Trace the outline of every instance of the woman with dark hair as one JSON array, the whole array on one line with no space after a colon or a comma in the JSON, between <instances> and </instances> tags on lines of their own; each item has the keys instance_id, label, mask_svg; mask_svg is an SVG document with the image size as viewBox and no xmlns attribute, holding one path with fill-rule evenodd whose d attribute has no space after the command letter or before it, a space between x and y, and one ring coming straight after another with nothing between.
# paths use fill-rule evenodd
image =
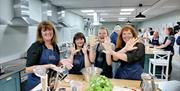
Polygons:
<instances>
[{"instance_id":1,"label":"woman with dark hair","mask_svg":"<svg viewBox=\"0 0 180 91\"><path fill-rule=\"evenodd\" d=\"M71 74L83 74L80 72L82 68L90 66L90 63L88 54L87 45L85 44L86 42L85 35L84 37L83 33L79 32L75 34L73 40L74 45L71 49L70 47L71 54L70 58L73 65L73 68L68 72Z\"/></svg>"},{"instance_id":2,"label":"woman with dark hair","mask_svg":"<svg viewBox=\"0 0 180 91\"><path fill-rule=\"evenodd\" d=\"M119 34L115 51L113 51L110 47L108 43L104 43L103 45L108 53L110 53L113 57L114 61L122 62L116 73L115 78L123 79L140 80L141 78L141 74L143 71L144 60L145 52L145 48L144 44L140 43L137 37L136 31L134 27L127 25L123 27L120 34Z\"/></svg>"},{"instance_id":3,"label":"woman with dark hair","mask_svg":"<svg viewBox=\"0 0 180 91\"><path fill-rule=\"evenodd\" d=\"M174 36L173 35L173 28L169 27L170 28L166 28L165 31L164 31L167 36L166 36L164 41L162 45L158 46L155 47L159 49L164 49L166 51L172 51L170 52L174 53L173 47L175 40Z\"/></svg>"},{"instance_id":4,"label":"woman with dark hair","mask_svg":"<svg viewBox=\"0 0 180 91\"><path fill-rule=\"evenodd\" d=\"M55 67L63 64L64 65L68 68L70 69L72 68L72 64L71 64L69 59L66 59L60 60L60 55L59 50L57 44L57 40L55 28L53 24L51 22L47 21L43 21L38 25L37 32L36 42L33 43L30 47L27 52L27 59L26 66L25 70L27 74L28 72L28 79L26 84L25 91L29 91L34 88L34 87L40 83L40 78L34 74L34 69L39 66L43 67L47 69L51 69Z\"/></svg>"},{"instance_id":5,"label":"woman with dark hair","mask_svg":"<svg viewBox=\"0 0 180 91\"><path fill-rule=\"evenodd\" d=\"M155 48L160 49L164 49L166 51L171 51L171 53L169 61L170 61L169 64L169 75L171 73L172 67L172 56L174 55L174 51L173 46L174 46L175 38L173 35L173 28L169 27L170 28L166 28L165 31L164 31L167 36L166 36L164 41L162 45L158 46L155 46Z\"/></svg>"}]
</instances>

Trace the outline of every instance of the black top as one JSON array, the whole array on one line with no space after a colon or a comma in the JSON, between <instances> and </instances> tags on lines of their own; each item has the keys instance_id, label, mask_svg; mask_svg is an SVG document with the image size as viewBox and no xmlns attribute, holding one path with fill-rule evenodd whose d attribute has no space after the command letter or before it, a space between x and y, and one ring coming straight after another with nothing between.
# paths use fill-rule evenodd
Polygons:
<instances>
[{"instance_id":1,"label":"black top","mask_svg":"<svg viewBox=\"0 0 180 91\"><path fill-rule=\"evenodd\" d=\"M102 51L104 48L103 49L101 45L100 47L100 42L97 46L96 51L96 56L94 66L97 67L102 68L103 71L102 71L101 75L105 75L106 77L111 78L112 76L112 66L107 64L106 59L106 54L103 52Z\"/></svg>"},{"instance_id":2,"label":"black top","mask_svg":"<svg viewBox=\"0 0 180 91\"><path fill-rule=\"evenodd\" d=\"M68 72L71 74L83 74L80 72L81 70L82 69L86 66L85 65L84 59L85 61L84 53L82 51L81 49L81 51L76 53L73 58L73 68Z\"/></svg>"},{"instance_id":3,"label":"black top","mask_svg":"<svg viewBox=\"0 0 180 91\"><path fill-rule=\"evenodd\" d=\"M159 38L156 39L154 38L153 37L151 41L149 41L150 44L155 45L160 45L159 42Z\"/></svg>"},{"instance_id":4,"label":"black top","mask_svg":"<svg viewBox=\"0 0 180 91\"><path fill-rule=\"evenodd\" d=\"M174 36L166 36L164 41L163 44L165 44L167 40L170 40L171 42L167 47L163 48L165 51L172 51L170 52L174 53L174 49L173 48L175 40Z\"/></svg>"},{"instance_id":5,"label":"black top","mask_svg":"<svg viewBox=\"0 0 180 91\"><path fill-rule=\"evenodd\" d=\"M35 65L38 65L40 61L41 53L42 55L43 47L44 43L36 42L34 43L30 46L30 47L27 52L27 60L26 65L27 67ZM59 49L56 43L54 46L53 44L53 48L56 52L57 51L58 54L60 54Z\"/></svg>"},{"instance_id":6,"label":"black top","mask_svg":"<svg viewBox=\"0 0 180 91\"><path fill-rule=\"evenodd\" d=\"M143 68L144 68L144 62L145 52L145 48L144 44L140 43L138 43L134 46L139 47L137 49L130 51L129 51L126 53L127 57L127 62L123 61L119 59L120 60L117 60L121 62L121 66L131 64L138 62L140 63ZM119 51L120 49L121 48L117 48L116 50L115 48L115 51Z\"/></svg>"},{"instance_id":7,"label":"black top","mask_svg":"<svg viewBox=\"0 0 180 91\"><path fill-rule=\"evenodd\" d=\"M180 36L178 36L176 41L177 45L180 45Z\"/></svg>"}]
</instances>

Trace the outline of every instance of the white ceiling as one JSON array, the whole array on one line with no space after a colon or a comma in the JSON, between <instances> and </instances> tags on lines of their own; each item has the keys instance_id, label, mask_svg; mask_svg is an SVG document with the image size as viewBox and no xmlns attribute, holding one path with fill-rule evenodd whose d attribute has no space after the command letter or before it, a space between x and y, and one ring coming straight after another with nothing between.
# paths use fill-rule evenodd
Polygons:
<instances>
[{"instance_id":1,"label":"white ceiling","mask_svg":"<svg viewBox=\"0 0 180 91\"><path fill-rule=\"evenodd\" d=\"M99 14L99 17L102 18L107 22L113 21L114 22L118 21L118 18L126 18L124 22L128 20L133 21L144 21L142 20L138 20L134 18L141 10L145 16L146 14L147 19L155 17L169 12L180 9L180 0L50 0L51 3L57 6L64 6L66 9L67 10L75 13L84 17L92 18L94 16L90 16L85 13L82 13L81 10L85 10L92 9ZM135 12L134 10L130 15L120 15L120 9L123 8L135 8ZM138 7L139 3L142 3L144 7L140 8Z\"/></svg>"}]
</instances>

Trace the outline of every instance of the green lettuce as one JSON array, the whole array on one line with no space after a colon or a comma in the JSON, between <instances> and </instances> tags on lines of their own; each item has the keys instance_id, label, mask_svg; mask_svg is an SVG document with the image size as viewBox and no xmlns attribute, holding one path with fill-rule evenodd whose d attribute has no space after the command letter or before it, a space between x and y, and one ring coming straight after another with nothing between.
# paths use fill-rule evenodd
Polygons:
<instances>
[{"instance_id":1,"label":"green lettuce","mask_svg":"<svg viewBox=\"0 0 180 91\"><path fill-rule=\"evenodd\" d=\"M90 82L89 87L87 91L112 91L113 90L113 86L111 81L106 77L101 75L97 76L92 77L91 81Z\"/></svg>"}]
</instances>

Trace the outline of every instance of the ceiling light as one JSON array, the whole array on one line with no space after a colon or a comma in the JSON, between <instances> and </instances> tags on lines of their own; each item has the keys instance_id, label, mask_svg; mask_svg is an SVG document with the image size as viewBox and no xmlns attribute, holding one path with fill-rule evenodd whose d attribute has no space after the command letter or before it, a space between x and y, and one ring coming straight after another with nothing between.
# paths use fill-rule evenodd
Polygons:
<instances>
[{"instance_id":1,"label":"ceiling light","mask_svg":"<svg viewBox=\"0 0 180 91\"><path fill-rule=\"evenodd\" d=\"M94 13L89 13L86 15L93 16L94 16Z\"/></svg>"},{"instance_id":2,"label":"ceiling light","mask_svg":"<svg viewBox=\"0 0 180 91\"><path fill-rule=\"evenodd\" d=\"M145 19L146 17L147 16L143 15L141 11L140 11L138 15L135 16L136 19ZM139 3L140 10L143 5L140 3L140 5Z\"/></svg>"},{"instance_id":3,"label":"ceiling light","mask_svg":"<svg viewBox=\"0 0 180 91\"><path fill-rule=\"evenodd\" d=\"M125 21L126 18L118 18L118 21Z\"/></svg>"},{"instance_id":4,"label":"ceiling light","mask_svg":"<svg viewBox=\"0 0 180 91\"><path fill-rule=\"evenodd\" d=\"M128 20L126 23L127 24L131 24L133 23Z\"/></svg>"},{"instance_id":5,"label":"ceiling light","mask_svg":"<svg viewBox=\"0 0 180 91\"><path fill-rule=\"evenodd\" d=\"M81 10L81 12L85 13L94 12L96 11L92 10Z\"/></svg>"},{"instance_id":6,"label":"ceiling light","mask_svg":"<svg viewBox=\"0 0 180 91\"><path fill-rule=\"evenodd\" d=\"M135 10L135 8L125 8L120 10L124 12L125 10L125 12L130 11L131 12Z\"/></svg>"},{"instance_id":7,"label":"ceiling light","mask_svg":"<svg viewBox=\"0 0 180 91\"><path fill-rule=\"evenodd\" d=\"M125 20L127 18L117 18L123 20L124 19Z\"/></svg>"},{"instance_id":8,"label":"ceiling light","mask_svg":"<svg viewBox=\"0 0 180 91\"><path fill-rule=\"evenodd\" d=\"M106 21L102 18L100 18L100 21Z\"/></svg>"},{"instance_id":9,"label":"ceiling light","mask_svg":"<svg viewBox=\"0 0 180 91\"><path fill-rule=\"evenodd\" d=\"M130 12L120 12L120 15L130 15L132 13Z\"/></svg>"},{"instance_id":10,"label":"ceiling light","mask_svg":"<svg viewBox=\"0 0 180 91\"><path fill-rule=\"evenodd\" d=\"M135 18L138 19L145 19L147 17L140 12L139 13Z\"/></svg>"},{"instance_id":11,"label":"ceiling light","mask_svg":"<svg viewBox=\"0 0 180 91\"><path fill-rule=\"evenodd\" d=\"M100 13L100 15L110 15L107 13Z\"/></svg>"}]
</instances>

